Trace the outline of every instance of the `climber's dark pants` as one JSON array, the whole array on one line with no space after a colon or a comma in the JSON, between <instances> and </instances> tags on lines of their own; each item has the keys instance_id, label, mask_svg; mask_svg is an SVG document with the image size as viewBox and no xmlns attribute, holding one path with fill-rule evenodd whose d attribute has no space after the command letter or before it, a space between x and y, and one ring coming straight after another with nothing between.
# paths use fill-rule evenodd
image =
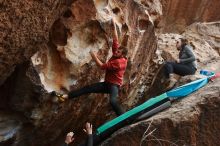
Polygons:
<instances>
[{"instance_id":1,"label":"climber's dark pants","mask_svg":"<svg viewBox=\"0 0 220 146\"><path fill-rule=\"evenodd\" d=\"M69 98L74 98L80 96L84 94L93 93L106 93L110 94L110 104L111 104L113 109L117 115L119 115L123 114L123 110L122 109L118 103L117 98L119 90L119 86L115 84L104 82L100 82L98 83L92 84L88 86L86 86L80 89L73 91L72 91L68 94Z\"/></svg>"},{"instance_id":2,"label":"climber's dark pants","mask_svg":"<svg viewBox=\"0 0 220 146\"><path fill-rule=\"evenodd\" d=\"M172 72L173 73L180 75L180 76L191 75L195 74L196 70L193 66L183 64L172 62L166 62L164 66L164 72L166 77L169 78L169 76Z\"/></svg>"}]
</instances>

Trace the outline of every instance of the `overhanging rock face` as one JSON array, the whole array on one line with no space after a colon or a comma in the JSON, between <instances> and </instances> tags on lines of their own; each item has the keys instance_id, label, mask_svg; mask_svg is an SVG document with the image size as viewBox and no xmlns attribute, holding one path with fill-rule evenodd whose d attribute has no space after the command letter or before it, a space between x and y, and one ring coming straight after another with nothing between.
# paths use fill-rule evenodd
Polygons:
<instances>
[{"instance_id":1,"label":"overhanging rock face","mask_svg":"<svg viewBox=\"0 0 220 146\"><path fill-rule=\"evenodd\" d=\"M128 48L128 64L119 100L127 110L135 106L138 102L146 100L144 93L149 96L152 91L156 91L160 87L160 83L154 90L151 89L152 85L159 77L157 73L160 66L161 57L158 53L158 40L155 34L155 28L163 28L168 31L171 27L175 31L181 30L177 27L166 26L163 24L173 24L173 21L181 19L183 14L173 17L175 20L169 21L169 17L179 13L179 9L182 5L179 0L178 4L173 1L162 1L162 3L158 0L151 1L129 0L74 0L30 1L0 1L0 88L1 107L0 119L2 126L6 128L0 130L1 144L6 145L26 146L30 145L37 146L60 145L63 141L66 132L74 129L76 136L76 145L85 136L82 132L82 127L86 121L92 122L95 128L102 124L106 121L115 117L109 104L108 96L92 94L83 96L79 98L59 104L52 103L49 92L54 90L64 93L92 83L102 81L104 77L104 72L99 69L91 59L89 52L91 50L98 52L100 59L104 62L110 58L112 40L108 37L112 35L112 30L111 19L114 18L116 22L120 43ZM218 12L213 9L209 9L209 13L205 10L200 9L199 16L204 14L204 18L210 14L210 19L198 19L201 20L216 20ZM204 45L211 51L207 51L218 57L217 48L213 49L216 45L218 37L210 37L210 41L213 45ZM202 66L204 60L209 62L208 58L204 59L206 52L199 56ZM178 21L185 26L194 21L190 19L189 23ZM120 144L120 140L114 142L114 137L111 142ZM216 5L218 7L219 1L212 1ZM174 10L168 10L174 5L176 6ZM167 55L171 58L175 58L173 55ZM212 3L206 7L210 8L213 4ZM128 145L129 141L122 143ZM201 114L206 113L202 109ZM165 54L169 54L168 50ZM199 129L203 130L203 126ZM196 36L189 36L193 38Z\"/></svg>"},{"instance_id":2,"label":"overhanging rock face","mask_svg":"<svg viewBox=\"0 0 220 146\"><path fill-rule=\"evenodd\" d=\"M143 77L149 77L149 66L155 64L152 60L154 56L156 48L156 40L153 23L145 7L136 1L129 0L125 2L103 1L75 1L64 16L57 20L52 27L50 34L51 38L49 44L33 56L32 60L40 75L41 81L44 85L45 89L49 91L55 90L61 92L66 92L72 89L76 89L83 86L96 81L102 81L104 77L102 71L97 68L97 67L91 59L89 52L91 50L98 52L100 58L104 62L111 57L112 33L112 19L116 20L117 32L118 30L120 44L126 46L129 52L128 57L129 63L125 78L124 84L127 90L132 90L134 96L137 95L135 88L139 88L141 86L140 81ZM84 7L86 2L88 7Z\"/></svg>"},{"instance_id":3,"label":"overhanging rock face","mask_svg":"<svg viewBox=\"0 0 220 146\"><path fill-rule=\"evenodd\" d=\"M216 12L217 12L220 6L220 1L216 0L211 1L201 0L181 1L183 0L162 0L161 3L162 3L163 13L162 21L160 21L159 26L163 32L183 32L187 26L188 26L195 22L208 22L219 21L220 17Z\"/></svg>"},{"instance_id":4,"label":"overhanging rock face","mask_svg":"<svg viewBox=\"0 0 220 146\"><path fill-rule=\"evenodd\" d=\"M18 133L13 140L16 143L23 145L42 145L54 144L57 138L62 136L64 132L68 129L74 128L79 135L83 138L81 131L83 124L87 121L91 121L95 127L106 121L106 120L115 116L109 104L107 96L88 95L62 104L56 104L52 103L48 92L55 90L63 93L73 89L79 88L85 85L103 80L103 72L92 62L89 53L90 50L98 51L99 57L105 62L111 55L111 49L112 40L108 37L112 35L112 29L111 20L114 16L117 24L117 30L119 34L120 43L127 47L129 52L128 57L129 61L128 70L126 71L125 82L121 96L121 103L127 100L128 91L132 91L132 98L129 99L132 106L134 102L131 99L137 95L136 90L141 86L140 81L144 76L148 76L149 69L147 66L153 63L152 60L156 47L156 38L152 21L145 8L139 3L133 0L116 2L114 1L104 1L81 0L74 1L67 11L63 12L61 17L56 16L56 21L48 27L49 36L33 53L37 50L39 51L31 57L31 61L17 60L15 59L13 63L21 63L14 70L1 87L2 98L1 107L6 110L11 110L18 111L23 123ZM27 47L35 47L32 44ZM27 136L31 140L25 140Z\"/></svg>"},{"instance_id":5,"label":"overhanging rock face","mask_svg":"<svg viewBox=\"0 0 220 146\"><path fill-rule=\"evenodd\" d=\"M4 82L7 77L12 73L16 65L30 59L30 57L43 45L41 44L46 44L49 39L49 31L54 21L60 17L65 10L69 4L66 0L62 0L44 1L45 2L37 1L31 1L26 0L22 1L1 1L0 4L1 9L0 10L0 26L1 30L0 41L1 42L0 47L0 86Z\"/></svg>"}]
</instances>

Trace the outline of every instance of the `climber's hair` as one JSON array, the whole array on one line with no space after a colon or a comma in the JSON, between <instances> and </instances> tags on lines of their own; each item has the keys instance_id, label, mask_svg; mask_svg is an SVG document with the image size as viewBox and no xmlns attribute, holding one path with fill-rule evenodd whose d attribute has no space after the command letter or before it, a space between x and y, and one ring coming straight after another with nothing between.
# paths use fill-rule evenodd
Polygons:
<instances>
[{"instance_id":1,"label":"climber's hair","mask_svg":"<svg viewBox=\"0 0 220 146\"><path fill-rule=\"evenodd\" d=\"M180 38L181 44L183 46L187 45L188 44L188 40L185 38Z\"/></svg>"},{"instance_id":2,"label":"climber's hair","mask_svg":"<svg viewBox=\"0 0 220 146\"><path fill-rule=\"evenodd\" d=\"M128 50L125 46L121 46L117 49L122 50L122 54L125 58L126 56L127 58Z\"/></svg>"}]
</instances>

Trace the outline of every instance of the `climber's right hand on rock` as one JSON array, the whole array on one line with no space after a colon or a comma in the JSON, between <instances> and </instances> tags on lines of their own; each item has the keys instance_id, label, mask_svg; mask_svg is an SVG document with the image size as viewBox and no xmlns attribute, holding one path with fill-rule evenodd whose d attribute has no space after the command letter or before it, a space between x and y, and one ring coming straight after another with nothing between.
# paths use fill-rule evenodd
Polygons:
<instances>
[{"instance_id":1,"label":"climber's right hand on rock","mask_svg":"<svg viewBox=\"0 0 220 146\"><path fill-rule=\"evenodd\" d=\"M96 56L94 52L91 50L89 51L91 52L89 52L92 58L94 58L94 56Z\"/></svg>"}]
</instances>

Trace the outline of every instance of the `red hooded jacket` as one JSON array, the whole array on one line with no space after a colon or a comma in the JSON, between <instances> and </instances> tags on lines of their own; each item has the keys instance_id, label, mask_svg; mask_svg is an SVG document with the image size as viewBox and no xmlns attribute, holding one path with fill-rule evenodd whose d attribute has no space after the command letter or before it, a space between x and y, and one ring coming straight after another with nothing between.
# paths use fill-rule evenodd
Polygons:
<instances>
[{"instance_id":1,"label":"red hooded jacket","mask_svg":"<svg viewBox=\"0 0 220 146\"><path fill-rule=\"evenodd\" d=\"M114 39L113 38L113 42L112 49L113 55L109 60L108 62L103 64L101 67L101 69L106 70L105 78L105 82L107 82L119 85L120 86L122 85L123 81L123 77L126 69L127 63L127 58L121 57L122 58L118 58L114 57L114 55L118 49L119 47L119 45L118 40Z\"/></svg>"}]
</instances>

